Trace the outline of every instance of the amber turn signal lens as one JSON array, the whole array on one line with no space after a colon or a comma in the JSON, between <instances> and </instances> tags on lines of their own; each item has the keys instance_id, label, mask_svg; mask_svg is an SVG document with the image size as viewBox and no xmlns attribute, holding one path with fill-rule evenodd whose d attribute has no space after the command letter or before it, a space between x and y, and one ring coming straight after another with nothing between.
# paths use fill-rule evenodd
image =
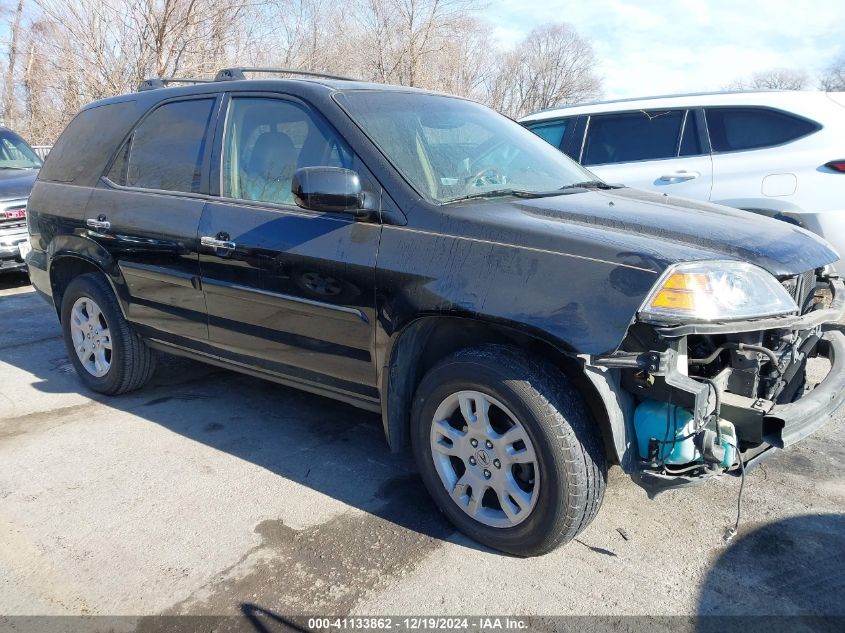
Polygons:
<instances>
[{"instance_id":1,"label":"amber turn signal lens","mask_svg":"<svg viewBox=\"0 0 845 633\"><path fill-rule=\"evenodd\" d=\"M651 307L656 308L676 309L687 310L694 310L695 306L695 295L689 291L679 290L672 290L663 288L654 298L651 303Z\"/></svg>"},{"instance_id":2,"label":"amber turn signal lens","mask_svg":"<svg viewBox=\"0 0 845 633\"><path fill-rule=\"evenodd\" d=\"M700 273L682 273L678 272L671 275L664 284L662 289L655 295L650 304L652 308L674 309L695 311L696 293L710 293L710 283L707 275Z\"/></svg>"},{"instance_id":3,"label":"amber turn signal lens","mask_svg":"<svg viewBox=\"0 0 845 633\"><path fill-rule=\"evenodd\" d=\"M664 289L672 289L694 291L692 290L710 291L710 286L707 274L695 273L673 273L667 280L664 285Z\"/></svg>"}]
</instances>

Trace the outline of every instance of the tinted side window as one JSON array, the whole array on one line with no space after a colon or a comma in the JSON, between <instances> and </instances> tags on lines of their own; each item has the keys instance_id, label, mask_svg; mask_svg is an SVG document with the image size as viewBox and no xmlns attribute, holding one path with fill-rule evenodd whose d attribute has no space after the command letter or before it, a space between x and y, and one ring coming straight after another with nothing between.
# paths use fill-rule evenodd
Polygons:
<instances>
[{"instance_id":1,"label":"tinted side window","mask_svg":"<svg viewBox=\"0 0 845 633\"><path fill-rule=\"evenodd\" d=\"M556 148L560 148L563 137L570 119L561 119L549 122L532 122L525 124L527 128L545 140Z\"/></svg>"},{"instance_id":2,"label":"tinted side window","mask_svg":"<svg viewBox=\"0 0 845 633\"><path fill-rule=\"evenodd\" d=\"M713 150L721 152L762 148L782 144L808 134L816 130L818 126L811 122L779 111L760 108L719 108L707 109L705 113L708 129Z\"/></svg>"},{"instance_id":3,"label":"tinted side window","mask_svg":"<svg viewBox=\"0 0 845 633\"><path fill-rule=\"evenodd\" d=\"M98 181L118 145L132 126L140 117L140 110L134 99L122 102L103 105L81 111L67 126L51 150L39 174L39 180L66 182L71 182L79 185L92 186Z\"/></svg>"},{"instance_id":4,"label":"tinted side window","mask_svg":"<svg viewBox=\"0 0 845 633\"><path fill-rule=\"evenodd\" d=\"M582 164L591 165L676 157L684 111L679 110L667 111L644 111L629 113L594 116L590 119Z\"/></svg>"},{"instance_id":5,"label":"tinted side window","mask_svg":"<svg viewBox=\"0 0 845 633\"><path fill-rule=\"evenodd\" d=\"M132 133L120 150L108 174L109 179L120 185L150 189L183 192L199 192L203 156L205 151L206 138L215 100L211 98L201 99L167 103L155 109Z\"/></svg>"},{"instance_id":6,"label":"tinted side window","mask_svg":"<svg viewBox=\"0 0 845 633\"><path fill-rule=\"evenodd\" d=\"M312 115L303 107L295 103L277 99L237 97L232 99L228 116L223 147L223 196L233 198L293 205L291 182L296 169L313 166L352 167L352 153L344 141L321 119Z\"/></svg>"}]
</instances>

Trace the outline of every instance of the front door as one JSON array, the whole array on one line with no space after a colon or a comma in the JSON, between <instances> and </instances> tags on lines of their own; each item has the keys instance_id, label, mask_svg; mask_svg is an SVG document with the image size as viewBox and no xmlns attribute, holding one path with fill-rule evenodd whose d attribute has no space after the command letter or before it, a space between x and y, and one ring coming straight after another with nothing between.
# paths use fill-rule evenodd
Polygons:
<instances>
[{"instance_id":1,"label":"front door","mask_svg":"<svg viewBox=\"0 0 845 633\"><path fill-rule=\"evenodd\" d=\"M200 286L197 232L205 201L201 193L205 184L213 124L220 99L213 95L203 98L180 99L157 106L136 127L120 149L108 173L94 191L86 210L86 229L88 236L111 253L125 282L129 297L127 316L130 321L156 330L162 335L181 337L205 342L208 336L205 303Z\"/></svg>"},{"instance_id":2,"label":"front door","mask_svg":"<svg viewBox=\"0 0 845 633\"><path fill-rule=\"evenodd\" d=\"M326 165L357 169L366 190L367 180L362 166L343 141L313 109L297 100L266 96L235 96L229 101L226 127L222 136L221 198L206 205L200 225L202 282L207 304L210 341L226 359L262 368L298 386L377 401L376 374L373 360L374 278L380 224L355 221L350 214L309 212L294 205L290 182L296 168Z\"/></svg>"},{"instance_id":3,"label":"front door","mask_svg":"<svg viewBox=\"0 0 845 633\"><path fill-rule=\"evenodd\" d=\"M694 110L655 110L591 116L588 123L581 163L608 183L619 183L638 188L655 190L666 194L708 201L713 181L712 161L703 134L701 116Z\"/></svg>"}]
</instances>

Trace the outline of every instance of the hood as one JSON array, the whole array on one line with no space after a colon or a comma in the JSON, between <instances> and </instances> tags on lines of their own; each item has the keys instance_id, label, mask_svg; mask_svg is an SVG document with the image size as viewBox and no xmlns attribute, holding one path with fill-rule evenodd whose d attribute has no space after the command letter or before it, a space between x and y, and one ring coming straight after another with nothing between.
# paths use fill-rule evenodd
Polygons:
<instances>
[{"instance_id":1,"label":"hood","mask_svg":"<svg viewBox=\"0 0 845 633\"><path fill-rule=\"evenodd\" d=\"M18 198L24 198L28 197L38 173L38 169L28 169L24 170L10 169L0 169L0 200Z\"/></svg>"},{"instance_id":2,"label":"hood","mask_svg":"<svg viewBox=\"0 0 845 633\"><path fill-rule=\"evenodd\" d=\"M546 198L486 202L483 214L488 233L484 238L522 245L516 234L524 236L528 246L660 272L675 263L708 259L737 260L755 264L780 277L803 273L834 262L840 258L835 250L823 239L795 225L741 210L630 188L582 192ZM481 204L472 211L481 213Z\"/></svg>"}]
</instances>

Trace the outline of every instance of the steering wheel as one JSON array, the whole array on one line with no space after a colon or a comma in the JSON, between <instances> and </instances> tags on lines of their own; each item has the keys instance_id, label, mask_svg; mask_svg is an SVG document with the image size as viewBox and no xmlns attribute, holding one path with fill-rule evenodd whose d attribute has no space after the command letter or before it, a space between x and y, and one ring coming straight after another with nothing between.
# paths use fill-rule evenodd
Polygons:
<instances>
[{"instance_id":1,"label":"steering wheel","mask_svg":"<svg viewBox=\"0 0 845 633\"><path fill-rule=\"evenodd\" d=\"M468 179L467 184L472 187L478 188L490 185L504 185L508 182L506 176L496 168L491 166L487 166L482 169L473 176Z\"/></svg>"}]
</instances>

